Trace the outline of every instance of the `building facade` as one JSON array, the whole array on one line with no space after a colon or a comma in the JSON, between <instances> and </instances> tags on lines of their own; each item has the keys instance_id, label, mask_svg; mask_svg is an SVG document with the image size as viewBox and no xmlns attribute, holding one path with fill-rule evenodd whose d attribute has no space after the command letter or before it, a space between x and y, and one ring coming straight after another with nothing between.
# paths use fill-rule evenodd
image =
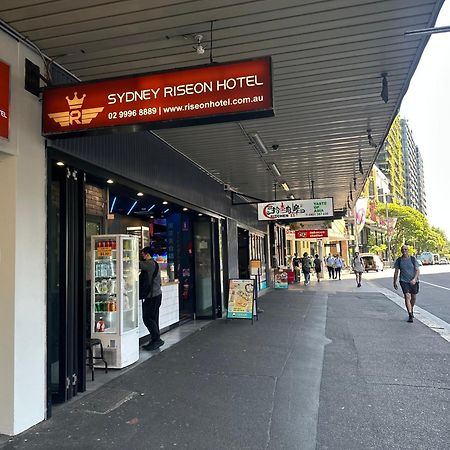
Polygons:
<instances>
[{"instance_id":1,"label":"building facade","mask_svg":"<svg viewBox=\"0 0 450 450\"><path fill-rule=\"evenodd\" d=\"M413 134L406 119L400 119L401 131L401 137L405 177L405 205L416 209L426 215L426 197L424 179L424 175L423 160L419 148L415 143L413 138Z\"/></svg>"},{"instance_id":2,"label":"building facade","mask_svg":"<svg viewBox=\"0 0 450 450\"><path fill-rule=\"evenodd\" d=\"M389 179L389 190L393 203L405 204L406 200L404 168L404 161L402 147L402 134L400 117L397 115L391 126L389 133L380 151L376 161L376 164L384 175Z\"/></svg>"}]
</instances>

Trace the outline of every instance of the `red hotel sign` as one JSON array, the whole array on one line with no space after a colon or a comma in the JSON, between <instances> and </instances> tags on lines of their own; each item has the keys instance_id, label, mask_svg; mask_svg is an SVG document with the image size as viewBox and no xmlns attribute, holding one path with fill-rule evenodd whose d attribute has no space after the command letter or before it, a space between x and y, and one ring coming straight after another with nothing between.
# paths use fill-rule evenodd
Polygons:
<instances>
[{"instance_id":1,"label":"red hotel sign","mask_svg":"<svg viewBox=\"0 0 450 450\"><path fill-rule=\"evenodd\" d=\"M298 239L306 238L311 239L325 238L328 237L328 230L296 230L295 233L295 238Z\"/></svg>"},{"instance_id":2,"label":"red hotel sign","mask_svg":"<svg viewBox=\"0 0 450 450\"><path fill-rule=\"evenodd\" d=\"M10 69L9 65L1 61L0 62L0 137L8 139L9 135L9 107L10 85Z\"/></svg>"},{"instance_id":3,"label":"red hotel sign","mask_svg":"<svg viewBox=\"0 0 450 450\"><path fill-rule=\"evenodd\" d=\"M209 123L260 117L273 116L271 73L271 58L257 59L224 64L217 64L168 72L155 73L123 78L98 81L45 89L43 99L43 135L57 135L70 133L83 134L91 130L108 129L119 126L127 126L136 129L136 125L141 125L146 128L157 128L200 123Z\"/></svg>"}]
</instances>

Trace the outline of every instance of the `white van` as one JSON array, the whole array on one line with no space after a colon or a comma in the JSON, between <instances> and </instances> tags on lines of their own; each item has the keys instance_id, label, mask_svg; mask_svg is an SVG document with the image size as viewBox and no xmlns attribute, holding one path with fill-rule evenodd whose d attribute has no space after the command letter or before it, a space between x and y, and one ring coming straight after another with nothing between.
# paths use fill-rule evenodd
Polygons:
<instances>
[{"instance_id":1,"label":"white van","mask_svg":"<svg viewBox=\"0 0 450 450\"><path fill-rule=\"evenodd\" d=\"M384 269L384 265L379 256L375 254L369 253L361 253L359 256L363 259L365 267L366 272L370 271L368 270L373 270L377 272L379 271L383 271Z\"/></svg>"}]
</instances>

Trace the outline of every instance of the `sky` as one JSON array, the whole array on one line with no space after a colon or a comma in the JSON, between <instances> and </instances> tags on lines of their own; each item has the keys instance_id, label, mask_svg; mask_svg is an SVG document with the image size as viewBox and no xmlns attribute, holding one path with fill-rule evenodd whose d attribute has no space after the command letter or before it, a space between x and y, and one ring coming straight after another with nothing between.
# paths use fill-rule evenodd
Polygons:
<instances>
[{"instance_id":1,"label":"sky","mask_svg":"<svg viewBox=\"0 0 450 450\"><path fill-rule=\"evenodd\" d=\"M450 240L450 88L450 32L432 35L427 45L401 105L400 114L402 118L406 118L412 131L414 140L419 147L424 162L425 180L425 187L427 198L427 215L430 225L439 227L445 231L448 239ZM450 0L446 0L440 12L436 26L450 26Z\"/></svg>"}]
</instances>

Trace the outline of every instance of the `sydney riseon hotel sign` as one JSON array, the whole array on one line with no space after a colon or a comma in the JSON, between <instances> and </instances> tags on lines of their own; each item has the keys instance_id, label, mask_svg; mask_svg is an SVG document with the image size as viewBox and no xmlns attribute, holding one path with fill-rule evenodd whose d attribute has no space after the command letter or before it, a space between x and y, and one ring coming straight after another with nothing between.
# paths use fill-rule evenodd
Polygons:
<instances>
[{"instance_id":1,"label":"sydney riseon hotel sign","mask_svg":"<svg viewBox=\"0 0 450 450\"><path fill-rule=\"evenodd\" d=\"M10 89L10 69L9 65L1 61L0 62L0 137L7 139L9 138L9 111Z\"/></svg>"},{"instance_id":2,"label":"sydney riseon hotel sign","mask_svg":"<svg viewBox=\"0 0 450 450\"><path fill-rule=\"evenodd\" d=\"M43 97L43 135L74 135L111 130L116 127L122 127L134 130L138 128L157 128L204 123L209 123L272 116L273 110L271 71L271 58L262 58L223 64L216 64L173 71L148 74L124 78L103 80L45 89Z\"/></svg>"}]
</instances>

